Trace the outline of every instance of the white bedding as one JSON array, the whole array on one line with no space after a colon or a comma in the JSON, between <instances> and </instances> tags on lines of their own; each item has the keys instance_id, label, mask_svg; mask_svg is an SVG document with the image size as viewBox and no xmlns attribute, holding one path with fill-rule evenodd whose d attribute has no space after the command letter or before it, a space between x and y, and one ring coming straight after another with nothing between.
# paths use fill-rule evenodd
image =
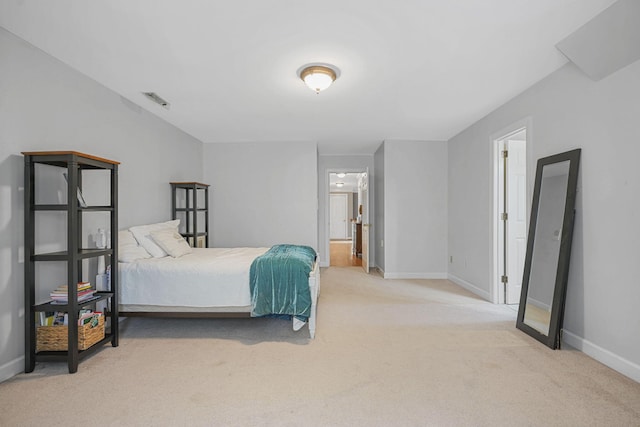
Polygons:
<instances>
[{"instance_id":1,"label":"white bedding","mask_svg":"<svg viewBox=\"0 0 640 427\"><path fill-rule=\"evenodd\" d=\"M146 305L196 307L239 307L251 305L249 282L249 273L251 264L255 258L265 253L269 248L194 248L192 253L176 258L169 257L144 259L129 263L119 263L120 285L120 305Z\"/></svg>"}]
</instances>

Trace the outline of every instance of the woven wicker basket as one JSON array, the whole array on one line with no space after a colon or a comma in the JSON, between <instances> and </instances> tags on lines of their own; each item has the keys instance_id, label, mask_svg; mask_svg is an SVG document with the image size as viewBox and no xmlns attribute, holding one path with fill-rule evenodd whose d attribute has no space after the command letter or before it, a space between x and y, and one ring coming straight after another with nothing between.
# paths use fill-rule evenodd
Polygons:
<instances>
[{"instance_id":1,"label":"woven wicker basket","mask_svg":"<svg viewBox=\"0 0 640 427\"><path fill-rule=\"evenodd\" d=\"M38 326L36 336L36 351L64 351L68 350L68 326ZM101 340L105 337L104 316L99 316L99 323L95 327L91 327L91 322L78 327L78 346L80 350L85 350Z\"/></svg>"}]
</instances>

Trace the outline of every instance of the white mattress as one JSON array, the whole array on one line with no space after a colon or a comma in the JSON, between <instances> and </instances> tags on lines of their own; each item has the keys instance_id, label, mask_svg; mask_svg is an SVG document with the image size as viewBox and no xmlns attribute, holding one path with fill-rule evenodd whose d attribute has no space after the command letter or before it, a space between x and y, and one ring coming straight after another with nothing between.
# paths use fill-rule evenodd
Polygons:
<instances>
[{"instance_id":1,"label":"white mattress","mask_svg":"<svg viewBox=\"0 0 640 427\"><path fill-rule=\"evenodd\" d=\"M188 307L228 307L251 306L249 283L249 273L251 264L255 258L265 253L269 248L194 248L192 253L176 258L168 257L139 260L131 263L119 263L120 304L131 305L181 306Z\"/></svg>"}]
</instances>

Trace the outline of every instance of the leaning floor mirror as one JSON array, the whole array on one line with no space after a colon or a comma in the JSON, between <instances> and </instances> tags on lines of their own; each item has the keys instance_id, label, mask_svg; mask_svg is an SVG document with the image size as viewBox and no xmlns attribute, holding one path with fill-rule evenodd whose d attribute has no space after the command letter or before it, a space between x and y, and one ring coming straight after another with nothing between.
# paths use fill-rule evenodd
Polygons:
<instances>
[{"instance_id":1,"label":"leaning floor mirror","mask_svg":"<svg viewBox=\"0 0 640 427\"><path fill-rule=\"evenodd\" d=\"M536 174L521 295L516 327L553 349L560 347L561 333L572 240L578 172L581 150L577 149L571 151L539 159L537 163Z\"/></svg>"}]
</instances>

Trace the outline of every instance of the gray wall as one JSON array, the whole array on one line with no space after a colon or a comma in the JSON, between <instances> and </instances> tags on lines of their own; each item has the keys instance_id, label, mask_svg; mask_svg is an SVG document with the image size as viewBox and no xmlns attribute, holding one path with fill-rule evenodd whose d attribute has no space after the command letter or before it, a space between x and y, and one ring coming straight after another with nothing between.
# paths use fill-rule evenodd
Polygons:
<instances>
[{"instance_id":1,"label":"gray wall","mask_svg":"<svg viewBox=\"0 0 640 427\"><path fill-rule=\"evenodd\" d=\"M447 273L447 172L447 143L443 141L401 141L391 140L384 143L384 278L447 278Z\"/></svg>"},{"instance_id":2,"label":"gray wall","mask_svg":"<svg viewBox=\"0 0 640 427\"><path fill-rule=\"evenodd\" d=\"M493 264L491 226L491 135L528 116L532 125L530 154L528 158L528 180L533 183L536 159L575 148L582 148L573 245L564 323L564 341L634 379L640 380L640 312L637 307L640 296L637 273L640 199L640 170L637 166L640 155L640 128L636 125L640 114L640 62L636 62L598 82L591 81L571 63L552 74L449 141L449 253L456 259L468 259L468 266L455 262L450 265L450 278L484 296L492 294L491 271Z\"/></svg>"},{"instance_id":3,"label":"gray wall","mask_svg":"<svg viewBox=\"0 0 640 427\"><path fill-rule=\"evenodd\" d=\"M23 239L23 151L56 150L73 150L120 161L119 223L121 227L170 219L170 180L200 180L202 176L202 144L198 141L46 54L0 28L0 381L24 370L24 358Z\"/></svg>"},{"instance_id":4,"label":"gray wall","mask_svg":"<svg viewBox=\"0 0 640 427\"><path fill-rule=\"evenodd\" d=\"M209 245L213 247L236 247L243 246L266 247L276 244L285 243L309 245L317 250L317 149L315 143L301 142L204 144L204 182L210 185L210 230L212 234Z\"/></svg>"},{"instance_id":5,"label":"gray wall","mask_svg":"<svg viewBox=\"0 0 640 427\"><path fill-rule=\"evenodd\" d=\"M369 202L370 210L375 210L375 174L373 160L373 155L351 155L347 156L321 155L318 158L318 201L319 205L318 214L318 236L320 260L320 266L328 266L329 253L328 238L329 229L328 206L329 208L328 171L337 172L362 171L369 170ZM370 239L369 252L370 266L373 267L375 258L375 240L377 232L377 224L373 222L370 231ZM370 211L370 220L374 218L371 213L376 214Z\"/></svg>"}]
</instances>

